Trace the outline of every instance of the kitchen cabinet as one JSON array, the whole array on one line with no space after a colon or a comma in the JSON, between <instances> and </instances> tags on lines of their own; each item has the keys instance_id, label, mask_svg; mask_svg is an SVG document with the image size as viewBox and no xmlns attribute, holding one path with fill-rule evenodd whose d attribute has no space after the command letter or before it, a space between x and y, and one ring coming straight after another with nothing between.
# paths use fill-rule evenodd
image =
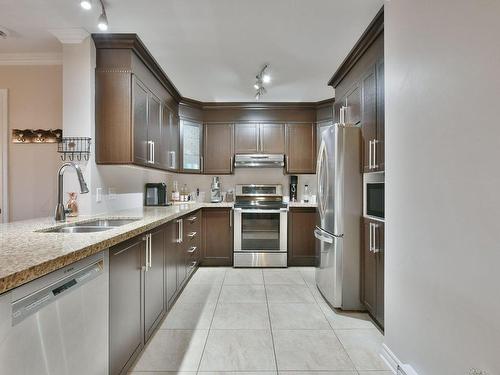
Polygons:
<instances>
[{"instance_id":1,"label":"kitchen cabinet","mask_svg":"<svg viewBox=\"0 0 500 375\"><path fill-rule=\"evenodd\" d=\"M165 289L165 234L164 227L159 227L148 234L149 247L148 264L145 265L144 280L144 306L145 342L148 341L166 311Z\"/></svg>"},{"instance_id":2,"label":"kitchen cabinet","mask_svg":"<svg viewBox=\"0 0 500 375\"><path fill-rule=\"evenodd\" d=\"M182 160L181 164L183 172L194 173L201 173L203 169L202 142L202 124L201 122L185 119L181 119L181 148Z\"/></svg>"},{"instance_id":3,"label":"kitchen cabinet","mask_svg":"<svg viewBox=\"0 0 500 375\"><path fill-rule=\"evenodd\" d=\"M180 234L179 233L179 226L176 220L169 222L165 225L165 278L166 300L169 309L172 305L178 292L177 273L177 266L179 262L179 250L178 252Z\"/></svg>"},{"instance_id":4,"label":"kitchen cabinet","mask_svg":"<svg viewBox=\"0 0 500 375\"><path fill-rule=\"evenodd\" d=\"M232 266L233 262L233 226L232 209L228 208L204 208L202 215L202 246L203 250L201 264L205 266Z\"/></svg>"},{"instance_id":5,"label":"kitchen cabinet","mask_svg":"<svg viewBox=\"0 0 500 375\"><path fill-rule=\"evenodd\" d=\"M274 124L260 124L260 151L264 153L279 154L285 154L285 139L284 128L283 124Z\"/></svg>"},{"instance_id":6,"label":"kitchen cabinet","mask_svg":"<svg viewBox=\"0 0 500 375\"><path fill-rule=\"evenodd\" d=\"M143 287L142 280L142 266L145 265L144 260L146 245L145 240L140 236L110 248L109 271L109 375L124 374L140 352L143 346L142 314L141 316Z\"/></svg>"},{"instance_id":7,"label":"kitchen cabinet","mask_svg":"<svg viewBox=\"0 0 500 375\"><path fill-rule=\"evenodd\" d=\"M385 169L384 146L385 137L384 126L384 68L383 59L379 59L375 64L371 65L361 80L362 94L362 122L363 154L363 172L369 172L382 171Z\"/></svg>"},{"instance_id":8,"label":"kitchen cabinet","mask_svg":"<svg viewBox=\"0 0 500 375\"><path fill-rule=\"evenodd\" d=\"M235 152L237 154L248 154L259 153L259 124L255 123L239 123L235 125L235 134L234 138Z\"/></svg>"},{"instance_id":9,"label":"kitchen cabinet","mask_svg":"<svg viewBox=\"0 0 500 375\"><path fill-rule=\"evenodd\" d=\"M286 161L285 163L286 173L291 174L295 173L304 174L312 174L316 173L316 125L313 123L288 123L285 128L286 142Z\"/></svg>"},{"instance_id":10,"label":"kitchen cabinet","mask_svg":"<svg viewBox=\"0 0 500 375\"><path fill-rule=\"evenodd\" d=\"M176 172L179 170L179 143L180 139L179 128L180 127L179 118L170 107L163 105L162 108L161 135L161 144L159 157L160 159L160 168L171 171Z\"/></svg>"},{"instance_id":11,"label":"kitchen cabinet","mask_svg":"<svg viewBox=\"0 0 500 375\"><path fill-rule=\"evenodd\" d=\"M346 96L345 101L345 108L344 112L345 120L344 118L345 123L355 125L359 124L361 120L361 91L359 86L360 85L356 83L351 89Z\"/></svg>"},{"instance_id":12,"label":"kitchen cabinet","mask_svg":"<svg viewBox=\"0 0 500 375\"><path fill-rule=\"evenodd\" d=\"M288 216L288 266L314 266L316 257L315 250L315 242L314 231L316 224L316 208L296 208L292 207L289 211Z\"/></svg>"},{"instance_id":13,"label":"kitchen cabinet","mask_svg":"<svg viewBox=\"0 0 500 375\"><path fill-rule=\"evenodd\" d=\"M203 174L230 174L233 172L234 142L234 126L230 123L212 123L204 125L204 131L203 140L204 144L203 151L204 157Z\"/></svg>"},{"instance_id":14,"label":"kitchen cabinet","mask_svg":"<svg viewBox=\"0 0 500 375\"><path fill-rule=\"evenodd\" d=\"M384 223L379 221L366 218L362 218L362 223L362 288L362 301L370 313L382 327L384 324Z\"/></svg>"},{"instance_id":15,"label":"kitchen cabinet","mask_svg":"<svg viewBox=\"0 0 500 375\"><path fill-rule=\"evenodd\" d=\"M235 135L234 139L235 147L235 153L240 154L265 153L280 154L284 154L285 150L285 143L284 126L280 123L240 123L235 125Z\"/></svg>"},{"instance_id":16,"label":"kitchen cabinet","mask_svg":"<svg viewBox=\"0 0 500 375\"><path fill-rule=\"evenodd\" d=\"M198 264L200 259L201 237L201 232L202 212L200 210L189 215L184 218L183 230L184 244L183 248L184 252L184 260L186 268L186 277L189 278L189 277L195 269Z\"/></svg>"}]
</instances>

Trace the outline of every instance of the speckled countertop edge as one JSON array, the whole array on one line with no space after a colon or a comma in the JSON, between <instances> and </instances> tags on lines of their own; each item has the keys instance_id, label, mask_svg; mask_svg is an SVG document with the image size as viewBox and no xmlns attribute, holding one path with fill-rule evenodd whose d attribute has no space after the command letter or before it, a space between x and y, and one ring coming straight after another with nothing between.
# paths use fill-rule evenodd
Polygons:
<instances>
[{"instance_id":1,"label":"speckled countertop edge","mask_svg":"<svg viewBox=\"0 0 500 375\"><path fill-rule=\"evenodd\" d=\"M232 207L233 203L191 203L187 204L178 204L167 207L146 207L133 210L127 210L104 214L84 216L74 219L68 219L66 223L56 223L52 218L45 218L0 224L0 294L4 293L21 285L122 242L141 234L170 221L205 207ZM84 222L97 218L138 218L138 221L105 231L90 233L45 233L40 231L63 226L76 222Z\"/></svg>"}]
</instances>

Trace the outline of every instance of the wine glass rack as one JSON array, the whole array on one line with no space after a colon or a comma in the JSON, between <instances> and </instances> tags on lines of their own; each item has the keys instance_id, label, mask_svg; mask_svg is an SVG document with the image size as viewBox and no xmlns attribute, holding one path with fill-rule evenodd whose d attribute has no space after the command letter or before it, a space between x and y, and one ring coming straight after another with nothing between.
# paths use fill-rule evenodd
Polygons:
<instances>
[{"instance_id":1,"label":"wine glass rack","mask_svg":"<svg viewBox=\"0 0 500 375\"><path fill-rule=\"evenodd\" d=\"M63 137L58 144L58 151L61 155L61 159L64 161L68 160L71 161L83 161L81 160L89 161L90 153L91 137Z\"/></svg>"}]
</instances>

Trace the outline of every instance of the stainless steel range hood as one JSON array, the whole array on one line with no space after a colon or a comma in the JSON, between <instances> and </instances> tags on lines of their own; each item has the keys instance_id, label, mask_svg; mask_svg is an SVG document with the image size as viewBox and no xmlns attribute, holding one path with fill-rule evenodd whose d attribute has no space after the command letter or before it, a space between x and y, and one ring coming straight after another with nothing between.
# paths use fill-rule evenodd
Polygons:
<instances>
[{"instance_id":1,"label":"stainless steel range hood","mask_svg":"<svg viewBox=\"0 0 500 375\"><path fill-rule=\"evenodd\" d=\"M264 168L280 168L284 167L284 154L236 154L234 164L235 168L253 168L257 167Z\"/></svg>"}]
</instances>

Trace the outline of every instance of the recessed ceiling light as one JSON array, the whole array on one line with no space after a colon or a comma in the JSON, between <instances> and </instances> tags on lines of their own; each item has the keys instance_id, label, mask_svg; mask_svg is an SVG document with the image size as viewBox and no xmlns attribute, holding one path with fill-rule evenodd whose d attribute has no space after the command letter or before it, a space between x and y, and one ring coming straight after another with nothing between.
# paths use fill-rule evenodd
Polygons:
<instances>
[{"instance_id":1,"label":"recessed ceiling light","mask_svg":"<svg viewBox=\"0 0 500 375\"><path fill-rule=\"evenodd\" d=\"M92 0L81 0L80 2L80 6L84 9L86 10L90 10L92 7Z\"/></svg>"}]
</instances>

